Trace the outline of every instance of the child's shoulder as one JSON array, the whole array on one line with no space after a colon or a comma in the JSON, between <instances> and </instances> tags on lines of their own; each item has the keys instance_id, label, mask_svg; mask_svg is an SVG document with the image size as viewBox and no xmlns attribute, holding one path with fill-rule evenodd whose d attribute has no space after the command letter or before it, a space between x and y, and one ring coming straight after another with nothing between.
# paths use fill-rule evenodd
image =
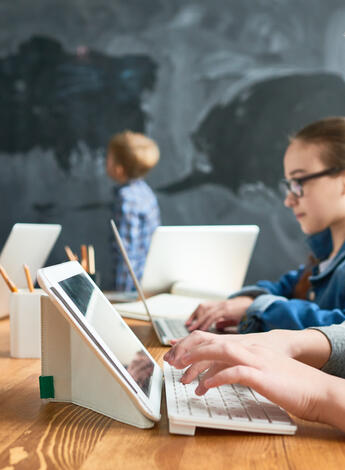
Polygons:
<instances>
[{"instance_id":1,"label":"child's shoulder","mask_svg":"<svg viewBox=\"0 0 345 470\"><path fill-rule=\"evenodd\" d=\"M136 179L138 180L133 180L125 184L118 188L117 194L118 194L120 198L125 199L136 199L141 200L149 198L156 198L152 190L148 184L142 179Z\"/></svg>"}]
</instances>

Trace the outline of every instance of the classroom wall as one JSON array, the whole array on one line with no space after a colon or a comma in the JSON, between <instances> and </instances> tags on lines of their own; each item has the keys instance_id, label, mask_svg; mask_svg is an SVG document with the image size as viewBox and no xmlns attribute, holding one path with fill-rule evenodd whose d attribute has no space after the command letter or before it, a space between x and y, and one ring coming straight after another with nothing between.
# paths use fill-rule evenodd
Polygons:
<instances>
[{"instance_id":1,"label":"classroom wall","mask_svg":"<svg viewBox=\"0 0 345 470\"><path fill-rule=\"evenodd\" d=\"M81 243L94 243L96 250L96 260L104 288L111 288L111 270L109 254L111 186L104 169L106 145L110 135L127 128L148 133L158 141L162 154L161 161L147 179L158 195L164 224L259 224L262 232L246 279L251 282L258 278L276 278L283 270L296 266L305 259L306 251L296 220L283 205L278 182L283 175L282 158L289 134L311 121L329 115L344 114L345 94L345 6L343 0L197 0L111 0L38 0L34 2L2 0L0 10L0 247L14 222L58 222L63 224L62 234L49 262L55 263L65 259L63 245L68 243L75 251Z\"/></svg>"}]
</instances>

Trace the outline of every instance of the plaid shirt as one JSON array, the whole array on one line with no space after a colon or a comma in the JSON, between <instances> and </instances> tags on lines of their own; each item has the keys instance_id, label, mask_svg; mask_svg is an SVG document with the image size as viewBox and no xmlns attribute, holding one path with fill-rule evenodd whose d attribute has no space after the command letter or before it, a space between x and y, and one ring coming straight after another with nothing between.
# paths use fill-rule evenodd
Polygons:
<instances>
[{"instance_id":1,"label":"plaid shirt","mask_svg":"<svg viewBox=\"0 0 345 470\"><path fill-rule=\"evenodd\" d=\"M139 280L142 278L146 258L153 232L160 224L160 213L157 199L151 189L143 180L139 179L127 183L127 184L115 187L114 191L115 197L113 212L113 216L134 271ZM117 292L131 291L135 291L135 286L129 272L122 255L112 234L112 250L114 254L114 287Z\"/></svg>"}]
</instances>

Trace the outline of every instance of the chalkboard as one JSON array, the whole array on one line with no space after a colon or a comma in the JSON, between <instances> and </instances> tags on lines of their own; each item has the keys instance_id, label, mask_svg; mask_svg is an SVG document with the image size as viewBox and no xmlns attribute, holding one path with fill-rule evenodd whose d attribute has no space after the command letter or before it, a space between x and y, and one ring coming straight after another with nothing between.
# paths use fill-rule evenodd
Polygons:
<instances>
[{"instance_id":1,"label":"chalkboard","mask_svg":"<svg viewBox=\"0 0 345 470\"><path fill-rule=\"evenodd\" d=\"M304 261L307 253L300 230L293 216L283 205L278 183L283 174L282 159L290 135L310 121L330 115L345 115L345 8L343 0L281 0L277 1L255 0L197 0L97 1L86 0L82 3L38 0L32 4L3 0L1 4L0 79L0 201L0 246L15 222L59 222L64 230L48 263L56 263L65 260L63 245L68 243L76 252L81 243L94 243L103 289L112 287L109 220L111 215L112 185L105 173L106 144L112 134L125 129L144 132L156 139L161 149L161 162L146 178L160 201L163 224L223 224L258 223L262 230L246 281L274 277Z\"/></svg>"},{"instance_id":2,"label":"chalkboard","mask_svg":"<svg viewBox=\"0 0 345 470\"><path fill-rule=\"evenodd\" d=\"M92 151L106 144L110 134L129 128L139 132L144 132L144 113L141 107L140 97L144 90L152 90L155 80L156 66L153 60L144 55L129 55L122 58L115 58L84 48L72 54L63 49L62 45L54 39L41 36L35 36L20 45L17 53L0 60L0 79L1 83L0 116L2 124L0 131L0 151L12 154L19 152L27 152L38 145L44 150L52 150L60 167L65 170L71 169L71 157L73 149L77 148L79 142L84 142Z\"/></svg>"}]
</instances>

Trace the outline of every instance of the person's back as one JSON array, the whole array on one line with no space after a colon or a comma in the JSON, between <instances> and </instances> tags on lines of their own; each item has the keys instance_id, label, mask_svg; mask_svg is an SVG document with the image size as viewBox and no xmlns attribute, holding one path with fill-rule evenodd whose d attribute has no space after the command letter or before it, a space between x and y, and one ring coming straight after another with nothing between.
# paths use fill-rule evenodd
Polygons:
<instances>
[{"instance_id":1,"label":"person's back","mask_svg":"<svg viewBox=\"0 0 345 470\"><path fill-rule=\"evenodd\" d=\"M146 258L153 232L160 224L160 212L156 197L150 187L141 179L149 170L155 166L159 159L159 149L154 141L141 134L126 131L113 137L109 143L107 159L107 174L119 184L114 189L113 217L118 228L137 277L140 279L142 276ZM116 291L134 291L135 287L117 245L112 239L112 244L114 256L114 287Z\"/></svg>"}]
</instances>

